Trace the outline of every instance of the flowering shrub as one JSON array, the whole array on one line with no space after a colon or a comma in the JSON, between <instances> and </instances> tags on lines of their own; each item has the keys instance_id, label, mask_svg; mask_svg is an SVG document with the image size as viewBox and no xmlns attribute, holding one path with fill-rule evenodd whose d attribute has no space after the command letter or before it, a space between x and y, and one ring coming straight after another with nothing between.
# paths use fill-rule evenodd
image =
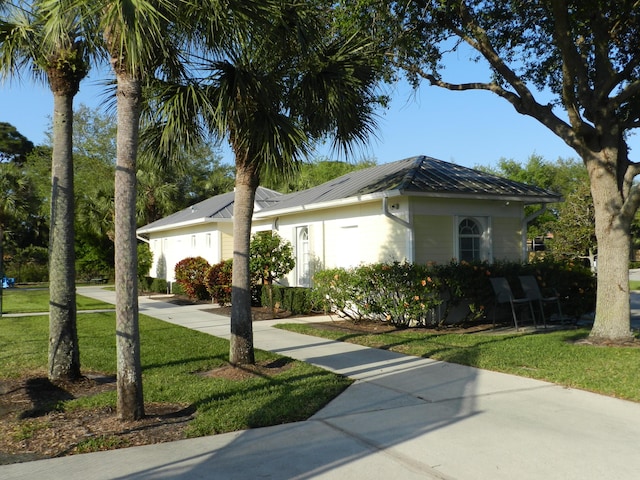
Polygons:
<instances>
[{"instance_id":1,"label":"flowering shrub","mask_svg":"<svg viewBox=\"0 0 640 480\"><path fill-rule=\"evenodd\" d=\"M202 257L190 257L182 260L175 265L175 274L176 282L180 284L186 293L191 298L201 300L209 299L210 297L206 287L205 278L208 270L210 266L206 260Z\"/></svg>"},{"instance_id":2,"label":"flowering shrub","mask_svg":"<svg viewBox=\"0 0 640 480\"><path fill-rule=\"evenodd\" d=\"M384 320L396 326L405 327L412 325L428 325L434 322L434 308L441 302L438 283L430 275L427 267L406 263L395 262L379 264L364 265L351 269L335 269L318 272L314 277L313 295L316 303L322 305L325 311L335 311L343 316L356 321L367 318Z\"/></svg>"},{"instance_id":3,"label":"flowering shrub","mask_svg":"<svg viewBox=\"0 0 640 480\"><path fill-rule=\"evenodd\" d=\"M232 259L230 259L213 265L208 269L205 280L206 287L212 299L217 302L221 307L231 303L232 281Z\"/></svg>"},{"instance_id":4,"label":"flowering shrub","mask_svg":"<svg viewBox=\"0 0 640 480\"><path fill-rule=\"evenodd\" d=\"M542 292L548 294L557 293L561 299L563 313L578 319L582 314L593 311L595 303L595 279L588 268L568 262L545 260L530 264L507 262L486 263L452 262L442 265L419 265L395 262L365 265L349 269L332 269L317 272L314 276L314 287L312 293L315 307L335 312L354 321L365 319L378 319L400 327L417 326L441 326L445 323L463 324L485 319L488 311L494 306L494 294L489 281L490 277L506 277L516 297L522 295L518 275L535 275ZM455 308L458 314L454 319L451 313Z\"/></svg>"}]
</instances>

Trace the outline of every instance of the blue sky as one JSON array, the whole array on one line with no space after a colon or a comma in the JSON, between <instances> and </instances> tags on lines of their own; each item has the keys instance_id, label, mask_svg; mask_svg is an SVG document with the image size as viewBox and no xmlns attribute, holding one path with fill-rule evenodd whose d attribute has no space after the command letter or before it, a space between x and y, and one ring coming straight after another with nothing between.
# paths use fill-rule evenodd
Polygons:
<instances>
[{"instance_id":1,"label":"blue sky","mask_svg":"<svg viewBox=\"0 0 640 480\"><path fill-rule=\"evenodd\" d=\"M562 158L578 158L577 154L556 136L535 120L517 113L506 101L491 93L478 91L454 92L426 85L414 92L408 84L402 82L387 89L392 99L389 109L380 111L378 138L372 139L368 147L358 157L375 158L380 164L422 154L469 167L495 165L500 158L508 158L524 164L534 152L550 162ZM52 97L49 88L24 81L20 84L15 82L0 84L0 121L11 123L24 135L37 145L43 143L53 106ZM445 79L455 82L487 80L487 70L458 56L448 62ZM83 82L73 105L84 104L94 108L99 107L104 98L100 79L89 78ZM630 141L632 160L640 149L640 140L635 136ZM228 148L222 148L224 161L232 163L233 158ZM328 149L319 148L318 156L328 156ZM333 154L334 158L345 159Z\"/></svg>"}]
</instances>

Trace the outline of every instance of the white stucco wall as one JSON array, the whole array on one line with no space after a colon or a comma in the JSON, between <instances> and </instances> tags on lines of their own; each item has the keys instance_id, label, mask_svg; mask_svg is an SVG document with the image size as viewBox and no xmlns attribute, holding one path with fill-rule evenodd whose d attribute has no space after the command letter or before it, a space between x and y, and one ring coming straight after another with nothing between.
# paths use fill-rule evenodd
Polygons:
<instances>
[{"instance_id":1,"label":"white stucco wall","mask_svg":"<svg viewBox=\"0 0 640 480\"><path fill-rule=\"evenodd\" d=\"M177 263L185 258L200 256L204 258L211 264L221 262L223 248L225 241L225 235L219 229L225 230L230 228L225 224L208 223L200 225L149 234L149 244L153 257L153 261L150 276L157 278L163 278L169 281L175 281L174 268Z\"/></svg>"}]
</instances>

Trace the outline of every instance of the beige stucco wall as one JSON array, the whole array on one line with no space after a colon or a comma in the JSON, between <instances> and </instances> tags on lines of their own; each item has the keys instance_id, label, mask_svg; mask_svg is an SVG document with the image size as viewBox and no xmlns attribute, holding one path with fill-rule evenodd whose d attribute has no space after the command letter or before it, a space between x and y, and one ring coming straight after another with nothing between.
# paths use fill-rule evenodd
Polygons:
<instances>
[{"instance_id":1,"label":"beige stucco wall","mask_svg":"<svg viewBox=\"0 0 640 480\"><path fill-rule=\"evenodd\" d=\"M449 262L454 256L453 244L454 240L453 236L454 230L452 216L438 215L414 215L413 219L414 223L415 237L415 262L424 264L428 262L443 263Z\"/></svg>"},{"instance_id":2,"label":"beige stucco wall","mask_svg":"<svg viewBox=\"0 0 640 480\"><path fill-rule=\"evenodd\" d=\"M501 217L493 217L492 222L493 246L493 256L494 260L520 260L522 255L522 224L521 220L517 218Z\"/></svg>"}]
</instances>

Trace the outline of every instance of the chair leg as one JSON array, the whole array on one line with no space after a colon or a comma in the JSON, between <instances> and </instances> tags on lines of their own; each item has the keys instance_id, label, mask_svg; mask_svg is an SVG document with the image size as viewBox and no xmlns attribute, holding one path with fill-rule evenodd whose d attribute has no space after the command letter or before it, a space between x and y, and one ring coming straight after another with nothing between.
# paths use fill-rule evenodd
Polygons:
<instances>
[{"instance_id":1,"label":"chair leg","mask_svg":"<svg viewBox=\"0 0 640 480\"><path fill-rule=\"evenodd\" d=\"M515 308L513 302L510 302L511 309L514 322L514 325L517 332L519 330Z\"/></svg>"},{"instance_id":2,"label":"chair leg","mask_svg":"<svg viewBox=\"0 0 640 480\"><path fill-rule=\"evenodd\" d=\"M541 313L541 316L543 321L543 325L545 329L547 328L546 321L546 317L544 311L544 305L542 301L543 300L538 300Z\"/></svg>"}]
</instances>

